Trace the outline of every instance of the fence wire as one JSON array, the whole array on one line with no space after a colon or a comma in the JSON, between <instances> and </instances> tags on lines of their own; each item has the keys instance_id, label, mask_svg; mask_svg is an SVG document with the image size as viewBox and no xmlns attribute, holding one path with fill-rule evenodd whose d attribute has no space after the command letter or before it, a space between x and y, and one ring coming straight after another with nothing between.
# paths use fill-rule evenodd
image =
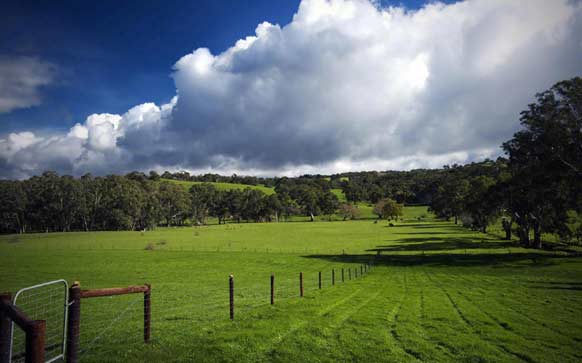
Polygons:
<instances>
[{"instance_id":1,"label":"fence wire","mask_svg":"<svg viewBox=\"0 0 582 363\"><path fill-rule=\"evenodd\" d=\"M102 362L125 361L124 356L135 350L143 347L144 340L143 333L144 317L143 294L138 293L125 295L81 299L81 316L78 340L79 344L78 358L82 362Z\"/></svg>"},{"instance_id":2,"label":"fence wire","mask_svg":"<svg viewBox=\"0 0 582 363\"><path fill-rule=\"evenodd\" d=\"M57 282L44 285L40 285L29 290L23 290L15 298L14 304L32 320L46 320L45 343L45 362L51 362L56 360L64 353L65 325L65 308L67 296L67 286L62 282ZM24 331L13 323L12 338L12 362L19 363L25 361L25 349L26 339Z\"/></svg>"},{"instance_id":3,"label":"fence wire","mask_svg":"<svg viewBox=\"0 0 582 363\"><path fill-rule=\"evenodd\" d=\"M134 360L136 352L143 354L144 346L144 294L134 294L81 299L81 320L79 340L79 357L82 362L106 362ZM228 279L225 277L223 285L198 290L184 291L174 286L159 287L153 286L151 298L151 342L160 350L171 356L172 336L190 336L198 332L229 320L229 298ZM256 276L235 277L234 292L235 320L242 320L252 317L251 311L270 305L270 275L264 274L260 279ZM292 274L275 275L275 303L300 297L299 272ZM303 275L303 280L305 296L315 293L319 288L319 271L306 271ZM322 289L332 287L331 269L322 270ZM348 283L348 269L352 269L352 281L355 277L355 269L361 278L360 267L344 266L344 283ZM335 268L335 285L341 285L341 268Z\"/></svg>"}]
</instances>

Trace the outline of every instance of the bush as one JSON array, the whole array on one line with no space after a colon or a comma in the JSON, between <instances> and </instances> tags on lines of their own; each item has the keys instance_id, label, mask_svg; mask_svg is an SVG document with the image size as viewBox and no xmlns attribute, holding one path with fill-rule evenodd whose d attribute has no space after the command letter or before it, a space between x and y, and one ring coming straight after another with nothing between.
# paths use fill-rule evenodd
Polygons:
<instances>
[{"instance_id":1,"label":"bush","mask_svg":"<svg viewBox=\"0 0 582 363\"><path fill-rule=\"evenodd\" d=\"M565 223L566 229L564 232L564 236L566 240L570 242L574 241L578 244L582 244L582 214L577 213L575 210L568 210L566 213L566 221Z\"/></svg>"}]
</instances>

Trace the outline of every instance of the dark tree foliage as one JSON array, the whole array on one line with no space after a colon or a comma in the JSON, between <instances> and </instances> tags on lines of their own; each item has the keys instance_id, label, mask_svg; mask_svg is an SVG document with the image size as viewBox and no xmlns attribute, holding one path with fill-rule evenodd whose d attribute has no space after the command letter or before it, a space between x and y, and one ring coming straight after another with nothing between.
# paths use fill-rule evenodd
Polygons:
<instances>
[{"instance_id":1,"label":"dark tree foliage","mask_svg":"<svg viewBox=\"0 0 582 363\"><path fill-rule=\"evenodd\" d=\"M402 171L369 172L351 173L340 174L342 178L348 178L340 182L341 187L349 202L360 202L365 201L373 204L384 198L391 198L399 203L414 204L428 204L432 199L434 192L431 188L434 180L438 177L440 170L428 170L420 169L406 172ZM332 180L338 180L338 176L332 176Z\"/></svg>"},{"instance_id":2,"label":"dark tree foliage","mask_svg":"<svg viewBox=\"0 0 582 363\"><path fill-rule=\"evenodd\" d=\"M520 119L523 129L513 135L512 139L503 144L503 148L509 156L509 170L511 178L507 186L509 200L508 209L518 226L519 238L524 245L538 247L542 245L541 236L542 232L554 232L566 237L569 231L566 224L568 211L582 212L582 184L579 180L582 176L582 78L577 77L570 80L559 82L550 89L536 95L536 102L529 105L527 110L523 111ZM530 230L533 234L533 241L530 241Z\"/></svg>"},{"instance_id":3,"label":"dark tree foliage","mask_svg":"<svg viewBox=\"0 0 582 363\"><path fill-rule=\"evenodd\" d=\"M332 215L339 207L339 201L335 195L331 191L330 184L328 180L319 176L315 177L305 176L297 178L281 178L276 181L275 189L278 195L288 195L296 204L301 210L304 215L310 216L311 221L315 221L315 216L322 215Z\"/></svg>"},{"instance_id":4,"label":"dark tree foliage","mask_svg":"<svg viewBox=\"0 0 582 363\"><path fill-rule=\"evenodd\" d=\"M527 247L542 248L542 233L558 234L565 242L578 241L581 229L579 216L582 212L582 134L582 79L577 77L556 84L551 89L536 95L536 102L529 105L527 110L523 111L520 118L522 129L514 134L513 138L502 145L509 159L501 158L494 162L488 161L461 166L446 167L434 180L431 208L438 216L448 218L460 216L464 224L484 232L494 219L499 216L507 239L511 239L514 227L521 244Z\"/></svg>"}]
</instances>

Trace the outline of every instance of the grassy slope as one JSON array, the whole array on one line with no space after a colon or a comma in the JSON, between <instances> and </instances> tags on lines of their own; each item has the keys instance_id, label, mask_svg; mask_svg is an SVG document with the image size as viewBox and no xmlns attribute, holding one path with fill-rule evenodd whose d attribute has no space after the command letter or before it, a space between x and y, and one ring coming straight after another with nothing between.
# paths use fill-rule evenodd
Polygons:
<instances>
[{"instance_id":1,"label":"grassy slope","mask_svg":"<svg viewBox=\"0 0 582 363\"><path fill-rule=\"evenodd\" d=\"M258 190L268 195L275 193L274 188L263 186L265 185L251 185L231 183L220 183L209 183L214 185L218 190L230 190L234 189L243 190L248 188ZM160 180L178 184L184 186L184 188L189 189L192 185L197 184L201 184L204 182L188 181L184 181L168 179L162 179Z\"/></svg>"},{"instance_id":2,"label":"grassy slope","mask_svg":"<svg viewBox=\"0 0 582 363\"><path fill-rule=\"evenodd\" d=\"M318 361L428 361L493 361L570 362L579 361L582 344L581 302L582 260L521 249L487 235L471 232L449 223L432 220L417 222L414 217L426 212L416 207L406 209L407 222L392 227L370 221L252 224L166 229L149 232L58 233L0 237L0 290L10 290L55 278L79 279L85 288L119 286L148 282L153 283L153 344L144 348L140 343L140 296L83 300L82 346L91 349L83 356L87 362L112 360L258 362ZM359 279L331 286L330 269L336 268L338 282L341 268L352 269L374 258L376 266L371 273ZM228 321L227 275L234 272L236 281L236 321ZM94 341L115 316L108 311L111 306L129 307L121 319ZM276 276L277 305L268 305L268 282L271 272ZM304 271L306 295L304 299L297 298L297 273ZM323 271L325 289L317 291L317 271ZM156 251L144 251L147 242L154 242Z\"/></svg>"}]
</instances>

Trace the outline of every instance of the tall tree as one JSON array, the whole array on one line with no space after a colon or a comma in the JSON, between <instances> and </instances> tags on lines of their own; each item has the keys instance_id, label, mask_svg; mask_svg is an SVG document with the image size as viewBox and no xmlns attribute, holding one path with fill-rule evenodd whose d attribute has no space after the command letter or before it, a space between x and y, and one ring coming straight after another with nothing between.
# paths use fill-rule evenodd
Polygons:
<instances>
[{"instance_id":1,"label":"tall tree","mask_svg":"<svg viewBox=\"0 0 582 363\"><path fill-rule=\"evenodd\" d=\"M582 78L577 77L570 80L557 83L551 89L536 95L536 102L529 105L527 110L522 112L520 120L523 129L514 134L512 139L502 145L509 157L509 167L512 174L512 186L519 193L514 193L511 209L520 228L520 240L529 246L529 230L533 231L533 246L541 248L542 244L541 237L542 232L554 232L565 228L566 210L581 210L582 191L579 181L582 174Z\"/></svg>"}]
</instances>

